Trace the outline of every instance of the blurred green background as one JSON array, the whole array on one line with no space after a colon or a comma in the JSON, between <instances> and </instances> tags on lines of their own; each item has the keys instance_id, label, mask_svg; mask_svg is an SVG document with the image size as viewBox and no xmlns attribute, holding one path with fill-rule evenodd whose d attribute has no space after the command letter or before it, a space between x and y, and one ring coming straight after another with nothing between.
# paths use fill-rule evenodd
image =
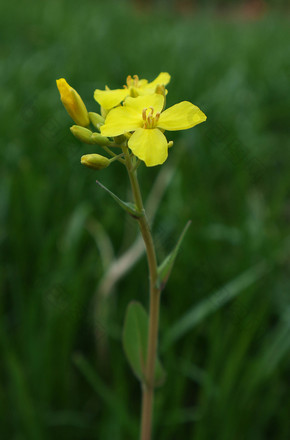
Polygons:
<instances>
[{"instance_id":1,"label":"blurred green background","mask_svg":"<svg viewBox=\"0 0 290 440\"><path fill-rule=\"evenodd\" d=\"M187 220L192 222L163 298L160 335L161 358L167 371L167 382L156 394L155 439L233 440L289 439L290 296L289 262L290 176L289 170L290 64L290 25L286 1L219 2L169 1L82 1L18 2L11 0L0 3L1 40L0 44L1 128L0 243L1 249L0 296L0 375L0 437L7 440L137 439L140 408L140 388L124 358L120 340L126 306L131 299L137 299L147 306L147 268L144 256L138 260L130 272L108 287L104 282L110 266L136 239L137 227L94 182L97 178L124 199L129 197L127 175L118 163L98 174L80 166L80 156L95 150L74 140L69 130L72 123L60 102L54 79L64 77L80 93L90 111L99 111L92 94L95 88L121 87L129 73L152 80L162 71L169 71L173 78L169 86L168 106L186 99L199 106L208 116L207 122L191 130L168 135L175 142L166 165L152 169L140 168L140 178L145 198L151 193L153 182L158 179L151 201L161 203L152 227L160 260L170 251Z\"/></svg>"}]
</instances>

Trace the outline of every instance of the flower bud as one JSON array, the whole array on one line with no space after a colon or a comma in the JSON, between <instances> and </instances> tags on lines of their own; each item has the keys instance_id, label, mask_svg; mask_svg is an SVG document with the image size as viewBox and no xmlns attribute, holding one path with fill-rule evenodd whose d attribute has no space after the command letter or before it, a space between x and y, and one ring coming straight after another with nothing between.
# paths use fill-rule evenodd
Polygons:
<instances>
[{"instance_id":1,"label":"flower bud","mask_svg":"<svg viewBox=\"0 0 290 440\"><path fill-rule=\"evenodd\" d=\"M106 119L107 116L110 110L111 109L105 109L105 108L101 106L100 108L101 110L101 114L104 119Z\"/></svg>"},{"instance_id":2,"label":"flower bud","mask_svg":"<svg viewBox=\"0 0 290 440\"><path fill-rule=\"evenodd\" d=\"M73 135L79 140L85 143L90 144L95 144L94 140L92 138L93 132L90 130L84 127L77 125L73 125L70 129Z\"/></svg>"},{"instance_id":3,"label":"flower bud","mask_svg":"<svg viewBox=\"0 0 290 440\"><path fill-rule=\"evenodd\" d=\"M71 127L70 128L70 129L73 135L82 142L89 144L97 144L101 146L105 146L109 144L110 142L108 138L101 135L102 134L92 132L92 131L84 127L78 126L79 125L75 125Z\"/></svg>"},{"instance_id":4,"label":"flower bud","mask_svg":"<svg viewBox=\"0 0 290 440\"><path fill-rule=\"evenodd\" d=\"M107 158L98 154L86 154L88 155L83 155L81 158L81 163L86 166L93 169L100 170L105 168L109 166L111 161Z\"/></svg>"},{"instance_id":5,"label":"flower bud","mask_svg":"<svg viewBox=\"0 0 290 440\"><path fill-rule=\"evenodd\" d=\"M73 120L77 125L85 127L89 125L90 121L88 113L86 107L79 94L68 84L64 78L59 78L61 79L55 80L60 94L61 100L68 113Z\"/></svg>"},{"instance_id":6,"label":"flower bud","mask_svg":"<svg viewBox=\"0 0 290 440\"><path fill-rule=\"evenodd\" d=\"M105 119L100 115L97 113L93 112L89 112L89 117L91 122L96 129L100 130L100 127L105 124Z\"/></svg>"},{"instance_id":7,"label":"flower bud","mask_svg":"<svg viewBox=\"0 0 290 440\"><path fill-rule=\"evenodd\" d=\"M91 138L93 142L91 143L97 144L101 146L105 146L109 145L110 142L108 138L104 136L100 135L102 134L97 133L93 132L95 133L92 133L92 137Z\"/></svg>"}]
</instances>

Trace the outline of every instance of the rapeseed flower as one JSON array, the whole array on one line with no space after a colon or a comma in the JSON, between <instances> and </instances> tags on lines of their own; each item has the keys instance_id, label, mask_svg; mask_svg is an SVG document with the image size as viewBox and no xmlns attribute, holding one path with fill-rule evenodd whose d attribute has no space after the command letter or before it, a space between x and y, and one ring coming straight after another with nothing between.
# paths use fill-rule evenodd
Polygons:
<instances>
[{"instance_id":1,"label":"rapeseed flower","mask_svg":"<svg viewBox=\"0 0 290 440\"><path fill-rule=\"evenodd\" d=\"M163 131L166 130L172 131L188 129L206 120L206 116L198 107L187 101L181 102L163 111L164 101L164 96L157 94L152 94L136 97L137 98L128 97L123 104L123 105L113 109L108 114L105 123L100 129L103 136L115 137L127 133L133 132L128 141L128 146L136 157L145 162L147 167L158 165L164 163L168 156L168 143Z\"/></svg>"},{"instance_id":2,"label":"rapeseed flower","mask_svg":"<svg viewBox=\"0 0 290 440\"><path fill-rule=\"evenodd\" d=\"M169 83L171 76L167 73L162 71L155 80L149 83L146 79L141 79L135 74L132 79L131 75L127 76L126 84L123 89L118 89L110 90L106 85L106 90L102 90L96 89L94 93L94 98L104 109L108 110L118 105L129 96L134 97L142 95L153 94L158 86L165 86Z\"/></svg>"}]
</instances>

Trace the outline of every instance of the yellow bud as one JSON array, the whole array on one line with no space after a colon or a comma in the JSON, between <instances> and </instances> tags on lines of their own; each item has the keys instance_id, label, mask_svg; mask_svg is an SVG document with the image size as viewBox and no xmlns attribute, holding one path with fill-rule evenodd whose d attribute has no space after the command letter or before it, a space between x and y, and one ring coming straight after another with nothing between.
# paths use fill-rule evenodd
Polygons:
<instances>
[{"instance_id":1,"label":"yellow bud","mask_svg":"<svg viewBox=\"0 0 290 440\"><path fill-rule=\"evenodd\" d=\"M100 127L105 124L105 119L100 115L97 113L93 112L89 112L89 117L92 124L93 124L96 129L100 130Z\"/></svg>"},{"instance_id":2,"label":"yellow bud","mask_svg":"<svg viewBox=\"0 0 290 440\"><path fill-rule=\"evenodd\" d=\"M90 121L86 107L79 94L68 84L64 78L59 78L56 82L60 95L61 100L68 113L73 120L77 125L85 127L89 125Z\"/></svg>"},{"instance_id":3,"label":"yellow bud","mask_svg":"<svg viewBox=\"0 0 290 440\"><path fill-rule=\"evenodd\" d=\"M83 155L81 158L81 163L86 166L93 169L100 170L105 168L109 166L111 161L107 158L98 154L86 154L88 155Z\"/></svg>"},{"instance_id":4,"label":"yellow bud","mask_svg":"<svg viewBox=\"0 0 290 440\"><path fill-rule=\"evenodd\" d=\"M168 144L168 148L171 148L173 145L173 141L169 141Z\"/></svg>"}]
</instances>

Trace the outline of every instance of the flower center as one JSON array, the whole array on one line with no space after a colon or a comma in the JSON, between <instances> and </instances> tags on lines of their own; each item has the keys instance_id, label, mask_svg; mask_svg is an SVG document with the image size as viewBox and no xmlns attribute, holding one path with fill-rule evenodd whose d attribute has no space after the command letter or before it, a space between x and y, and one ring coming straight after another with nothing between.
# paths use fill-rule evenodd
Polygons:
<instances>
[{"instance_id":1,"label":"flower center","mask_svg":"<svg viewBox=\"0 0 290 440\"><path fill-rule=\"evenodd\" d=\"M154 117L154 108L152 107L147 107L149 108L144 108L142 111L142 117L144 122L143 127L143 128L150 129L155 128L159 119L161 113L157 112Z\"/></svg>"},{"instance_id":2,"label":"flower center","mask_svg":"<svg viewBox=\"0 0 290 440\"><path fill-rule=\"evenodd\" d=\"M127 75L126 83L128 88L131 87L138 87L139 82L139 78L138 75L134 75L132 79L132 77L130 74L128 77Z\"/></svg>"}]
</instances>

